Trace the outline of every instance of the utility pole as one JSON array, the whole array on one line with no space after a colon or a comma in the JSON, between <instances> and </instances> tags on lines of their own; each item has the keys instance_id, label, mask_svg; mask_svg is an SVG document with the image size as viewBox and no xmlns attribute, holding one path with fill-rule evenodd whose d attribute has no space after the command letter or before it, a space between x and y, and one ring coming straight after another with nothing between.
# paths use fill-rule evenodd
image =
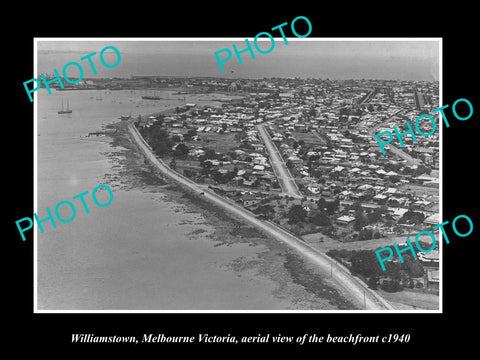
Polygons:
<instances>
[{"instance_id":1,"label":"utility pole","mask_svg":"<svg viewBox=\"0 0 480 360\"><path fill-rule=\"evenodd\" d=\"M331 272L330 273L332 279L333 276L333 265L331 262Z\"/></svg>"},{"instance_id":2,"label":"utility pole","mask_svg":"<svg viewBox=\"0 0 480 360\"><path fill-rule=\"evenodd\" d=\"M363 291L364 295L364 307L366 310L366 299L365 290Z\"/></svg>"}]
</instances>

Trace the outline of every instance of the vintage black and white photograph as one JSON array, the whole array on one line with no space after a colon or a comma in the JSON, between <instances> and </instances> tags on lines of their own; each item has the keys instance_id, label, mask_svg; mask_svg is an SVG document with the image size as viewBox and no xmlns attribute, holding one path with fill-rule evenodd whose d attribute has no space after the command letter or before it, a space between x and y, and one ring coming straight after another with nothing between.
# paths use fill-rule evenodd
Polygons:
<instances>
[{"instance_id":1,"label":"vintage black and white photograph","mask_svg":"<svg viewBox=\"0 0 480 360\"><path fill-rule=\"evenodd\" d=\"M35 130L35 218L31 230L27 220L16 226L35 235L34 312L442 312L442 262L439 255L444 244L441 229L433 227L441 223L442 155L441 137L443 118L438 109L442 104L442 38L298 38L290 34L287 43L276 33L273 43L269 37L245 38L35 38L35 80L26 85L34 102ZM459 117L468 114L468 104L457 104Z\"/></svg>"}]
</instances>

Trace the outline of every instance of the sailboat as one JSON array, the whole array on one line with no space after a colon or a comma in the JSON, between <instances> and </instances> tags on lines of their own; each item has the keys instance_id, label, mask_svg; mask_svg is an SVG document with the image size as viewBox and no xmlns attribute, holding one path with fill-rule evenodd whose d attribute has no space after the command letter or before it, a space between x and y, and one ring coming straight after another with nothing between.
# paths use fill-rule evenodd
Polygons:
<instances>
[{"instance_id":1,"label":"sailboat","mask_svg":"<svg viewBox=\"0 0 480 360\"><path fill-rule=\"evenodd\" d=\"M63 99L62 101L62 109L58 111L58 114L63 114L72 113L72 111L73 110L69 109L69 103L67 99L67 108L68 109L64 110L63 105Z\"/></svg>"}]
</instances>

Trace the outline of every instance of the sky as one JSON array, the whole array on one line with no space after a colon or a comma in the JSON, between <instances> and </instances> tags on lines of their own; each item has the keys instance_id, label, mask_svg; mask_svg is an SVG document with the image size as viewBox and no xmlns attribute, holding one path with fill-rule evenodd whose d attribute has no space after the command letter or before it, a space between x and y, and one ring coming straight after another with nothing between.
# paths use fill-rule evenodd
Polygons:
<instances>
[{"instance_id":1,"label":"sky","mask_svg":"<svg viewBox=\"0 0 480 360\"><path fill-rule=\"evenodd\" d=\"M281 38L275 38L273 50L267 54L258 53L253 44L253 39L248 38L255 55L254 60L248 51L240 55L243 63L239 64L232 47L234 43L240 51L246 48L245 38L221 38L214 40L207 38L186 40L181 38L149 39L143 40L132 38L128 41L115 39L69 39L61 38L57 40L37 38L38 62L38 73L53 73L54 67L61 73L65 64L74 61L81 64L86 77L94 77L87 60L80 61L81 57L96 52L92 59L100 77L127 77L134 75L234 77L242 78L287 77L345 79L363 79L439 80L439 39L387 39L352 41L353 39L287 38L288 44ZM120 64L114 68L106 68L101 64L99 56L102 49L107 46L114 46L121 54ZM223 63L226 72L221 71L213 53L223 49L229 49L232 54L231 59ZM266 37L259 39L258 46L265 51L271 47L271 41ZM116 56L112 50L106 50L105 62L112 64L116 62ZM70 66L67 73L73 77L79 74L75 66ZM226 51L219 54L221 60L228 55Z\"/></svg>"}]
</instances>

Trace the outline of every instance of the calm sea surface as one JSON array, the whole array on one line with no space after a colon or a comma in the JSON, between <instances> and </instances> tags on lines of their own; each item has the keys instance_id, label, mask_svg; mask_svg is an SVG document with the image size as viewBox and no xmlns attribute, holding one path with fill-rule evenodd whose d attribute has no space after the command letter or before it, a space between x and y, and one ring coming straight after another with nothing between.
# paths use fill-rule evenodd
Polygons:
<instances>
[{"instance_id":1,"label":"calm sea surface","mask_svg":"<svg viewBox=\"0 0 480 360\"><path fill-rule=\"evenodd\" d=\"M234 244L230 246L213 246L217 243L210 236L214 230L201 213L190 212L182 205L168 201L162 193L143 192L139 189L123 190L121 186L111 186L114 194L113 202L109 206L101 208L94 204L90 194L95 186L105 183L104 176L118 173L118 168L105 154L113 151L109 138L85 137L89 132L101 130L103 125L118 121L120 115L146 114L183 103L183 97L164 92L156 92L161 96L169 95L180 100L143 101L139 98L144 92L117 91L109 93L96 91L53 92L50 96L43 88L39 93L38 110L38 201L37 212L40 218L46 217L46 206L53 211L58 201L71 200L76 205L77 217L70 223L57 222L57 228L53 228L50 221L43 223L45 233L37 232L37 301L39 310L132 309L289 309L294 305L287 299L281 299L273 295L276 285L269 277L247 272L239 276L230 265L238 259L255 259L265 247L246 244ZM79 198L73 201L72 197L84 191L90 191L85 198L91 212L86 215ZM73 114L57 115L63 100L65 107L67 99ZM61 206L61 215L68 219L72 213L67 206ZM199 99L208 95L186 97L186 101L202 104ZM101 94L103 100L95 100Z\"/></svg>"}]
</instances>

